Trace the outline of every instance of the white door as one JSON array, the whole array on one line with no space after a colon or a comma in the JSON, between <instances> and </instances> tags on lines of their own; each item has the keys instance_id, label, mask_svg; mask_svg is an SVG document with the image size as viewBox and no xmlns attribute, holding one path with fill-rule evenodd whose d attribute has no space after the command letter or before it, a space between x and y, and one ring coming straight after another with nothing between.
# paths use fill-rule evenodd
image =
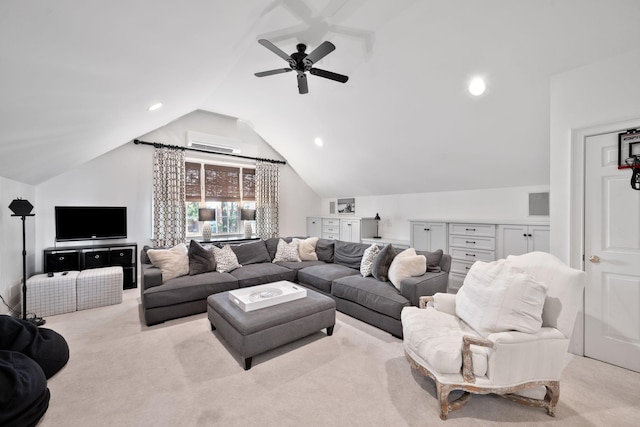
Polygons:
<instances>
[{"instance_id":1,"label":"white door","mask_svg":"<svg viewBox=\"0 0 640 427\"><path fill-rule=\"evenodd\" d=\"M640 191L632 189L630 183L631 171L627 169L617 170L617 133L587 137L585 152L585 269L589 280L585 292L585 355L612 364L640 372Z\"/></svg>"}]
</instances>

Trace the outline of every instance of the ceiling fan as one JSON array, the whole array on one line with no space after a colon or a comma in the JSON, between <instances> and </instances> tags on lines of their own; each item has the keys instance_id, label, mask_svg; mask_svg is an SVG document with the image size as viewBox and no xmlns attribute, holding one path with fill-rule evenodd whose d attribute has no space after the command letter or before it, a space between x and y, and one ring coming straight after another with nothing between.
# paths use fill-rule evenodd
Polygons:
<instances>
[{"instance_id":1,"label":"ceiling fan","mask_svg":"<svg viewBox=\"0 0 640 427\"><path fill-rule=\"evenodd\" d=\"M300 95L308 93L308 86L305 72L309 71L310 74L343 83L347 82L348 76L316 68L313 65L334 50L335 46L331 42L325 41L309 54L305 53L307 46L301 43L296 46L297 52L288 55L269 41L265 39L259 39L259 43L279 56L289 63L289 68L283 68L255 73L256 77L263 77L293 71L297 72L298 87Z\"/></svg>"}]
</instances>

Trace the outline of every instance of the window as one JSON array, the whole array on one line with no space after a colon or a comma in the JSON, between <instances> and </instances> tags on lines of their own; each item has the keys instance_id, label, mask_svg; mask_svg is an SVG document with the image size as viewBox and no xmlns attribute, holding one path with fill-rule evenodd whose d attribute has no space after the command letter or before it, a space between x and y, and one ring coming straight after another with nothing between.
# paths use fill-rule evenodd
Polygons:
<instances>
[{"instance_id":1,"label":"window","mask_svg":"<svg viewBox=\"0 0 640 427\"><path fill-rule=\"evenodd\" d=\"M234 234L239 233L243 230L240 218L240 209L245 208L255 209L255 169L193 162L185 162L186 211L187 231L187 237L194 237L202 234L203 223L198 220L198 209L203 208L211 208L216 210L216 221L210 221L212 234Z\"/></svg>"}]
</instances>

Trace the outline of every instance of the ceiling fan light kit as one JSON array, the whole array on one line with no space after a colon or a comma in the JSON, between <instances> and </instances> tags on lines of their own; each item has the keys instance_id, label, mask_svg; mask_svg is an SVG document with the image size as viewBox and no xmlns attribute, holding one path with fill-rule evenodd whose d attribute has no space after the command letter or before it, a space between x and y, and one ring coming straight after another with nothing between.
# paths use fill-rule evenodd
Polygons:
<instances>
[{"instance_id":1,"label":"ceiling fan light kit","mask_svg":"<svg viewBox=\"0 0 640 427\"><path fill-rule=\"evenodd\" d=\"M308 55L306 52L307 45L300 43L296 46L297 52L288 55L268 40L260 38L259 43L279 56L287 62L290 68L284 68L255 73L256 77L262 77L294 71L297 72L298 89L300 94L304 94L308 93L308 87L306 75L307 71L313 75L344 83L348 82L348 76L312 67L314 64L333 51L336 47L331 42L325 41Z\"/></svg>"}]
</instances>

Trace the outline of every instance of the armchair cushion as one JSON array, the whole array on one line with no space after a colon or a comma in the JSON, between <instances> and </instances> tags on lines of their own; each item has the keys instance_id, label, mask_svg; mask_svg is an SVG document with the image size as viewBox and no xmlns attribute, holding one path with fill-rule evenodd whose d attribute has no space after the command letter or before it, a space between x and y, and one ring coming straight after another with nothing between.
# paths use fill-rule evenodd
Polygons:
<instances>
[{"instance_id":1,"label":"armchair cushion","mask_svg":"<svg viewBox=\"0 0 640 427\"><path fill-rule=\"evenodd\" d=\"M529 333L534 333L539 330L542 325L542 312L548 287L523 270L512 265L509 261L503 259L488 263L479 261L473 264L462 286L456 295L456 315L484 337L496 332L513 330Z\"/></svg>"}]
</instances>

